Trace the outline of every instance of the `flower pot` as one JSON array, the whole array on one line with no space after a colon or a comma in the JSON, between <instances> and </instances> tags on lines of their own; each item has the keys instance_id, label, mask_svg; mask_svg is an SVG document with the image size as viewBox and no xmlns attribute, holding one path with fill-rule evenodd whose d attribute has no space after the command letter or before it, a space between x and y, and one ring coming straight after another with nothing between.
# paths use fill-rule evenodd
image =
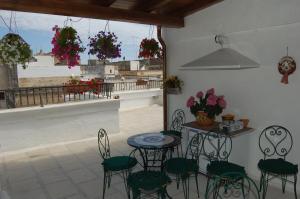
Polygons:
<instances>
[{"instance_id":1,"label":"flower pot","mask_svg":"<svg viewBox=\"0 0 300 199\"><path fill-rule=\"evenodd\" d=\"M167 94L180 94L181 93L181 89L179 88L167 88L166 90Z\"/></svg>"},{"instance_id":2,"label":"flower pot","mask_svg":"<svg viewBox=\"0 0 300 199\"><path fill-rule=\"evenodd\" d=\"M215 120L215 118L211 118L206 115L208 114L202 111L198 111L197 114L196 120L199 126L212 126L214 124Z\"/></svg>"}]
</instances>

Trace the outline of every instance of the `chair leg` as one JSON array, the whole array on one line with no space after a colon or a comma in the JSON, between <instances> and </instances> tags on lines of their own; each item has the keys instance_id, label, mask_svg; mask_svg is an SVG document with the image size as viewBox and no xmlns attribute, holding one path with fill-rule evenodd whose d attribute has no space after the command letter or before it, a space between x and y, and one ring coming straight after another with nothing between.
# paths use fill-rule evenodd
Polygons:
<instances>
[{"instance_id":1,"label":"chair leg","mask_svg":"<svg viewBox=\"0 0 300 199\"><path fill-rule=\"evenodd\" d=\"M179 146L176 146L177 150L177 157L181 157L180 154L179 150Z\"/></svg>"},{"instance_id":2,"label":"chair leg","mask_svg":"<svg viewBox=\"0 0 300 199\"><path fill-rule=\"evenodd\" d=\"M123 171L122 174L122 176L124 183L126 194L127 192L128 199L130 199L130 190L127 184L128 171Z\"/></svg>"},{"instance_id":3,"label":"chair leg","mask_svg":"<svg viewBox=\"0 0 300 199\"><path fill-rule=\"evenodd\" d=\"M198 199L200 196L199 192L198 179L198 174L196 171L195 176L195 178L197 191Z\"/></svg>"},{"instance_id":4,"label":"chair leg","mask_svg":"<svg viewBox=\"0 0 300 199\"><path fill-rule=\"evenodd\" d=\"M210 189L209 185L210 181L210 177L208 175L207 180L207 182L205 194L207 197L209 193L208 194L209 191L209 187Z\"/></svg>"},{"instance_id":5,"label":"chair leg","mask_svg":"<svg viewBox=\"0 0 300 199\"><path fill-rule=\"evenodd\" d=\"M263 176L263 192L262 199L265 199L266 197L266 195L268 187L268 174L264 173Z\"/></svg>"},{"instance_id":6,"label":"chair leg","mask_svg":"<svg viewBox=\"0 0 300 199\"><path fill-rule=\"evenodd\" d=\"M244 177L242 180L241 190L242 188L243 199L245 199L245 190L244 187L245 189L244 185L245 187L244 181ZM249 188L250 188L250 187L249 186Z\"/></svg>"},{"instance_id":7,"label":"chair leg","mask_svg":"<svg viewBox=\"0 0 300 199\"><path fill-rule=\"evenodd\" d=\"M185 177L185 178L180 179L182 180L182 181L184 196L184 198L187 199L189 198L189 177Z\"/></svg>"},{"instance_id":8,"label":"chair leg","mask_svg":"<svg viewBox=\"0 0 300 199\"><path fill-rule=\"evenodd\" d=\"M112 172L108 172L107 181L108 188L110 188L112 175Z\"/></svg>"},{"instance_id":9,"label":"chair leg","mask_svg":"<svg viewBox=\"0 0 300 199\"><path fill-rule=\"evenodd\" d=\"M189 177L189 176L182 179L183 187L184 191L185 199L189 199Z\"/></svg>"},{"instance_id":10,"label":"chair leg","mask_svg":"<svg viewBox=\"0 0 300 199\"><path fill-rule=\"evenodd\" d=\"M180 182L180 178L177 174L176 177L177 191L179 188Z\"/></svg>"},{"instance_id":11,"label":"chair leg","mask_svg":"<svg viewBox=\"0 0 300 199\"><path fill-rule=\"evenodd\" d=\"M294 187L295 199L297 199L297 188L296 190L297 186L297 174L295 174L294 177Z\"/></svg>"},{"instance_id":12,"label":"chair leg","mask_svg":"<svg viewBox=\"0 0 300 199\"><path fill-rule=\"evenodd\" d=\"M105 197L105 193L107 180L107 172L104 172L103 182L103 186L102 199L106 198Z\"/></svg>"},{"instance_id":13,"label":"chair leg","mask_svg":"<svg viewBox=\"0 0 300 199\"><path fill-rule=\"evenodd\" d=\"M263 184L263 173L261 172L260 182L259 187L259 191L261 192Z\"/></svg>"},{"instance_id":14,"label":"chair leg","mask_svg":"<svg viewBox=\"0 0 300 199\"><path fill-rule=\"evenodd\" d=\"M282 175L281 177L282 183L282 192L285 193L286 184L287 178L287 176L286 175Z\"/></svg>"}]
</instances>

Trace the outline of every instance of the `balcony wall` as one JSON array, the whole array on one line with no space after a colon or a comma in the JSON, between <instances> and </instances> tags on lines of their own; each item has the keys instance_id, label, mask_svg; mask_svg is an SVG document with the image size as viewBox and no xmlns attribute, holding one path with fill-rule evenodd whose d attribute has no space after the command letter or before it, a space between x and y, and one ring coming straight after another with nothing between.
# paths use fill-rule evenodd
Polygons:
<instances>
[{"instance_id":1,"label":"balcony wall","mask_svg":"<svg viewBox=\"0 0 300 199\"><path fill-rule=\"evenodd\" d=\"M120 99L118 100L106 100L106 99L77 102L72 102L63 104L47 105L44 107L32 107L0 110L0 138L1 152L7 152L41 146L55 143L66 142L88 138L95 137L99 128L105 128L110 133L119 133L119 111L144 107L156 104L162 105L162 89L149 89L145 90L114 92L113 96L119 95Z\"/></svg>"},{"instance_id":2,"label":"balcony wall","mask_svg":"<svg viewBox=\"0 0 300 199\"><path fill-rule=\"evenodd\" d=\"M100 127L105 128L110 134L115 133L119 133L119 116L120 100L94 100L92 101L88 101L64 104L50 105L43 107L37 107L21 108L5 110L0 111L0 136L1 152L4 152L50 144L55 143L83 139L96 136L97 132Z\"/></svg>"}]
</instances>

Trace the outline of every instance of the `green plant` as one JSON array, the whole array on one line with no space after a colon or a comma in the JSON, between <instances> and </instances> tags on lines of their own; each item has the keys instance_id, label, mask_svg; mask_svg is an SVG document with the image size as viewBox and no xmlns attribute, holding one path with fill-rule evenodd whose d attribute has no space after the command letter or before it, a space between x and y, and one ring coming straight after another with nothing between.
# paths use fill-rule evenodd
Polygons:
<instances>
[{"instance_id":1,"label":"green plant","mask_svg":"<svg viewBox=\"0 0 300 199\"><path fill-rule=\"evenodd\" d=\"M181 80L176 76L169 76L169 78L168 76L164 82L164 88L179 88L181 91L181 89L183 85L183 81Z\"/></svg>"}]
</instances>

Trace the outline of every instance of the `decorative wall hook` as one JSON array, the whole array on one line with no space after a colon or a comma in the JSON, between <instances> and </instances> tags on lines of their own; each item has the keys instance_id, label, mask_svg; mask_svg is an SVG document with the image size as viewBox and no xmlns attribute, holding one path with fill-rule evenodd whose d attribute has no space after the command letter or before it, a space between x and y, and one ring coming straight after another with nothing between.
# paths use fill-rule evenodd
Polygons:
<instances>
[{"instance_id":1,"label":"decorative wall hook","mask_svg":"<svg viewBox=\"0 0 300 199\"><path fill-rule=\"evenodd\" d=\"M279 73L283 75L281 82L285 84L288 84L288 76L294 73L296 69L296 63L294 59L288 55L288 47L287 45L286 52L287 50L287 55L281 58L278 64L278 69Z\"/></svg>"}]
</instances>

